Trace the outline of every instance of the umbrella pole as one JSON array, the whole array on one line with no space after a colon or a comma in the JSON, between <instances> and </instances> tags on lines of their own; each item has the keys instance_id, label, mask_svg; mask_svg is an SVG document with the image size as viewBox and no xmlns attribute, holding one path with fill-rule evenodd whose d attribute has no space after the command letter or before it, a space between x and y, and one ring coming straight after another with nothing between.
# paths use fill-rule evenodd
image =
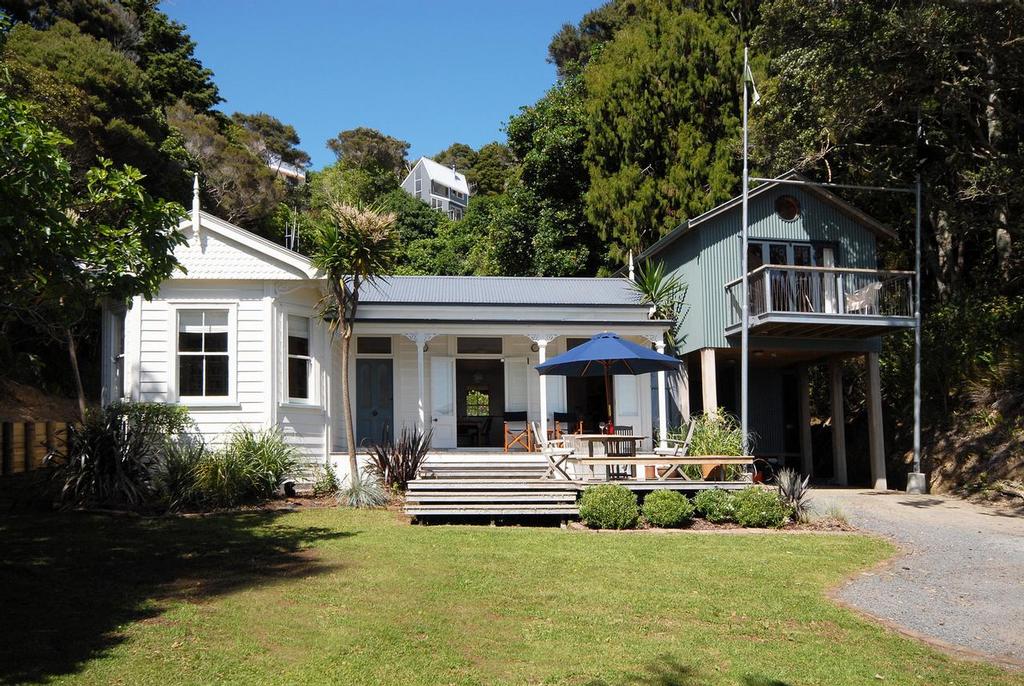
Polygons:
<instances>
[{"instance_id":1,"label":"umbrella pole","mask_svg":"<svg viewBox=\"0 0 1024 686\"><path fill-rule=\"evenodd\" d=\"M603 363L604 369L604 374L606 398L609 433L612 433L614 424L612 402L611 385L609 371L607 363Z\"/></svg>"}]
</instances>

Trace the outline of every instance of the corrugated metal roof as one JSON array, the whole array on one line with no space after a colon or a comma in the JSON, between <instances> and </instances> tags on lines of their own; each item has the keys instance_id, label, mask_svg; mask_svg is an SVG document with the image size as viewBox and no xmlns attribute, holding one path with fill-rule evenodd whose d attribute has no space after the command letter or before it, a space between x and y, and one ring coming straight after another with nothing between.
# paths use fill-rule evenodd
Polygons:
<instances>
[{"instance_id":1,"label":"corrugated metal roof","mask_svg":"<svg viewBox=\"0 0 1024 686\"><path fill-rule=\"evenodd\" d=\"M430 179L462 193L468 196L469 190L465 175L456 171L449 167L442 165L427 157L420 158Z\"/></svg>"},{"instance_id":2,"label":"corrugated metal roof","mask_svg":"<svg viewBox=\"0 0 1024 686\"><path fill-rule=\"evenodd\" d=\"M381 303L464 304L498 305L628 306L641 305L638 295L631 288L628 279L614 278L509 277L464 276L391 276L363 288L360 297L361 302Z\"/></svg>"}]
</instances>

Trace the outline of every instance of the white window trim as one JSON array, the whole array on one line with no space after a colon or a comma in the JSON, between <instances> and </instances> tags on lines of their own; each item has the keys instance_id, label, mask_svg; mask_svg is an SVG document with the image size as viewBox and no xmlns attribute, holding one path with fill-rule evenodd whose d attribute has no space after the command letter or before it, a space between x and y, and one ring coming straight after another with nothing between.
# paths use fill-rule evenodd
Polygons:
<instances>
[{"instance_id":1,"label":"white window trim","mask_svg":"<svg viewBox=\"0 0 1024 686\"><path fill-rule=\"evenodd\" d=\"M120 312L112 309L107 311L107 324L109 335L107 354L107 380L105 392L105 403L111 403L130 399L130 389L127 379L127 325L128 313L127 308ZM114 393L117 386L117 367L118 357L121 361L121 392L119 396ZM119 343L116 336L118 319L121 321L121 337ZM114 352L119 346L121 350L120 355Z\"/></svg>"},{"instance_id":2,"label":"white window trim","mask_svg":"<svg viewBox=\"0 0 1024 686\"><path fill-rule=\"evenodd\" d=\"M283 405L294 406L318 406L318 368L316 362L318 344L314 319L309 312L296 311L291 311L292 308L286 308L283 320L283 327L284 339L282 349L284 356L284 364ZM305 318L308 323L308 356L293 355L288 352L289 322L291 317ZM290 382L290 361L293 357L307 360L307 388L308 394L307 398L292 397L289 392Z\"/></svg>"},{"instance_id":3,"label":"white window trim","mask_svg":"<svg viewBox=\"0 0 1024 686\"><path fill-rule=\"evenodd\" d=\"M237 315L238 303L230 301L171 301L169 305L168 335L169 339L168 386L168 401L194 408L238 408L237 391L238 356L237 345ZM178 312L191 310L228 310L228 395L211 397L205 396L179 396L178 388Z\"/></svg>"},{"instance_id":4,"label":"white window trim","mask_svg":"<svg viewBox=\"0 0 1024 686\"><path fill-rule=\"evenodd\" d=\"M282 408L303 409L323 409L324 388L323 367L321 360L330 360L330 339L325 327L309 306L279 302L280 324L279 332L280 338L280 356L281 372L279 376L278 406ZM310 399L290 398L288 392L288 320L290 316L304 317L310 321L310 374L309 383Z\"/></svg>"}]
</instances>

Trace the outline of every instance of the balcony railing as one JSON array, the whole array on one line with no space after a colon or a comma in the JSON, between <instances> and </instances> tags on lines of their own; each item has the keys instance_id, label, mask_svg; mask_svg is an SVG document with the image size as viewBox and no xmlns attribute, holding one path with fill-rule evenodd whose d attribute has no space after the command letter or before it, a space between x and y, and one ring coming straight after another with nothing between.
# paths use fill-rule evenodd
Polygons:
<instances>
[{"instance_id":1,"label":"balcony railing","mask_svg":"<svg viewBox=\"0 0 1024 686\"><path fill-rule=\"evenodd\" d=\"M765 265L750 272L748 278L749 313L751 325L771 314L798 314L851 317L875 317L892 318L913 317L913 272L821 267L799 267L788 265ZM742 277L725 284L730 313L729 327L740 325L742 314L741 307Z\"/></svg>"}]
</instances>

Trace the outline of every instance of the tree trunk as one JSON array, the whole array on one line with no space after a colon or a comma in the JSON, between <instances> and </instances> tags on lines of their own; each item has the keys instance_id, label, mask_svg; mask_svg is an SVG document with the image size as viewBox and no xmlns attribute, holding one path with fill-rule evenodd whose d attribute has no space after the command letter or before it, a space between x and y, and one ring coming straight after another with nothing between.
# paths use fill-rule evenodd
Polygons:
<instances>
[{"instance_id":1,"label":"tree trunk","mask_svg":"<svg viewBox=\"0 0 1024 686\"><path fill-rule=\"evenodd\" d=\"M1008 281L1012 275L1013 244L1009 226L1009 202L1004 195L1002 200L997 201L995 209L995 229L994 246L998 268L1003 279ZM998 80L997 62L991 54L987 59L988 65L989 88L988 101L985 112L990 153L995 157L1003 151L1003 126L999 114L1001 104L996 84Z\"/></svg>"},{"instance_id":2,"label":"tree trunk","mask_svg":"<svg viewBox=\"0 0 1024 686\"><path fill-rule=\"evenodd\" d=\"M77 348L73 334L70 329L66 329L65 331L73 378L75 382L80 416L80 420L84 422L87 410L85 393L81 378L77 356Z\"/></svg>"},{"instance_id":3,"label":"tree trunk","mask_svg":"<svg viewBox=\"0 0 1024 686\"><path fill-rule=\"evenodd\" d=\"M359 482L358 463L356 453L356 444L351 403L350 388L350 359L349 354L351 342L351 329L347 324L341 338L341 353L342 357L341 380L343 409L350 474L350 486L355 487Z\"/></svg>"}]
</instances>

